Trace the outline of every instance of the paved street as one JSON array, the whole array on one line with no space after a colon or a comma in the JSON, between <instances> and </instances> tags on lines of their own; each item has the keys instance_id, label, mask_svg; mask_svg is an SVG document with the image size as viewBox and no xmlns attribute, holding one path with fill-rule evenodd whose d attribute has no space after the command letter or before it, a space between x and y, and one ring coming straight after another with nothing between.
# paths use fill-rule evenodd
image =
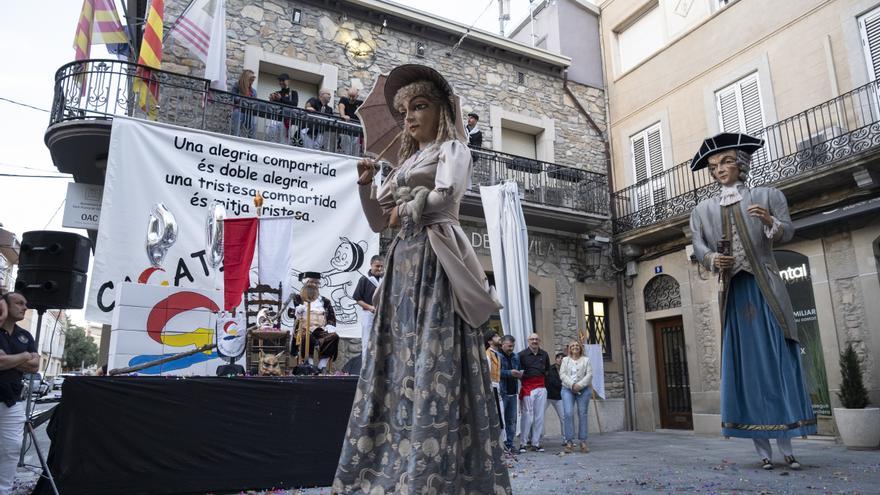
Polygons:
<instances>
[{"instance_id":1,"label":"paved street","mask_svg":"<svg viewBox=\"0 0 880 495\"><path fill-rule=\"evenodd\" d=\"M761 470L750 441L738 439L724 440L677 432L620 432L592 436L589 454L562 454L558 439L549 439L547 453L527 453L509 461L514 493L534 495L601 494L646 494L669 493L692 494L880 494L880 451L850 451L828 439L794 440L795 453L803 464L801 472L792 471L780 463L770 472ZM276 491L270 495L328 495L328 488ZM20 475L32 481L34 474L20 470ZM26 493L31 482L25 483L19 493ZM36 456L32 455L30 464L38 464ZM41 427L41 437L45 440L45 427Z\"/></svg>"}]
</instances>

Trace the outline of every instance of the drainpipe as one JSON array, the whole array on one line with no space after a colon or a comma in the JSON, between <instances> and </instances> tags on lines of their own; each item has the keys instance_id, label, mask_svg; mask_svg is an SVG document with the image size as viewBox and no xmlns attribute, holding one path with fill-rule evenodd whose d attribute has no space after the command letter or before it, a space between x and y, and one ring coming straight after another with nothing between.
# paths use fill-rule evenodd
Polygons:
<instances>
[{"instance_id":1,"label":"drainpipe","mask_svg":"<svg viewBox=\"0 0 880 495\"><path fill-rule=\"evenodd\" d=\"M636 419L634 399L634 383L632 357L632 348L629 336L628 322L625 316L624 306L626 301L624 291L624 275L618 270L617 279L618 317L621 323L621 340L624 353L624 361L625 401L627 405L627 417L630 430L636 430ZM612 219L617 218L617 209L612 197L614 190L614 181L611 163L611 146L609 136L601 130L585 107L581 104L574 92L568 87L567 70L563 76L563 88L565 92L572 100L579 111L587 120L591 128L602 138L611 215ZM607 84L603 70L603 83L605 87L603 91L603 97L605 105L606 121L606 128L611 119L608 110ZM601 55L604 61L604 48L600 40Z\"/></svg>"}]
</instances>

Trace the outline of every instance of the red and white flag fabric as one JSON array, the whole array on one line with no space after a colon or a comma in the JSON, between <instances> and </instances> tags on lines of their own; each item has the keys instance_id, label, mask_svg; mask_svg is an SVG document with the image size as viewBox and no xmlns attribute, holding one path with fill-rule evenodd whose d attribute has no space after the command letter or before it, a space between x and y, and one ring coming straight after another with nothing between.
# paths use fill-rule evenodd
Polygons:
<instances>
[{"instance_id":1,"label":"red and white flag fabric","mask_svg":"<svg viewBox=\"0 0 880 495\"><path fill-rule=\"evenodd\" d=\"M176 22L172 37L189 50L200 60L205 63L205 79L211 80L211 88L225 91L227 87L226 80L227 76L226 61L226 35L225 12L226 0L194 0L190 6L180 17Z\"/></svg>"},{"instance_id":2,"label":"red and white flag fabric","mask_svg":"<svg viewBox=\"0 0 880 495\"><path fill-rule=\"evenodd\" d=\"M259 265L258 270L260 283L275 288L283 281L290 279L293 259L294 227L296 220L292 217L265 217L260 219L259 236Z\"/></svg>"},{"instance_id":3,"label":"red and white flag fabric","mask_svg":"<svg viewBox=\"0 0 880 495\"><path fill-rule=\"evenodd\" d=\"M258 218L233 218L224 220L224 307L225 311L231 311L237 307L241 301L244 292L249 286L250 280L249 276L255 250L259 222Z\"/></svg>"}]
</instances>

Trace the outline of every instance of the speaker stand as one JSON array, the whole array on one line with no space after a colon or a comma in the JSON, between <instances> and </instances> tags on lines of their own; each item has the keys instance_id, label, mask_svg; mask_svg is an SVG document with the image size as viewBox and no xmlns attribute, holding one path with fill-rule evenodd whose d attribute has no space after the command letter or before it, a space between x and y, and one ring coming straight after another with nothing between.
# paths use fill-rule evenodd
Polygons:
<instances>
[{"instance_id":1,"label":"speaker stand","mask_svg":"<svg viewBox=\"0 0 880 495\"><path fill-rule=\"evenodd\" d=\"M27 391L24 430L20 452L18 467L25 467L24 459L28 449L27 444L29 438L36 451L44 473L40 474L47 477L55 495L60 495L45 457L40 448L37 439L32 415L36 404L33 400L34 373L30 373L29 380L29 386ZM35 345L39 355L39 342L42 325L43 316L46 310L45 308L37 308L38 315L35 341Z\"/></svg>"}]
</instances>

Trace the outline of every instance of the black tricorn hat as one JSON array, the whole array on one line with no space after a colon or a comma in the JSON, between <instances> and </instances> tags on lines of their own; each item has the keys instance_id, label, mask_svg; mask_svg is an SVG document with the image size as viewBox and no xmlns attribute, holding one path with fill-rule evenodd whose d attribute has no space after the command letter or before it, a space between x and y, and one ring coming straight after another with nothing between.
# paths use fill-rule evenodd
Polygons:
<instances>
[{"instance_id":1,"label":"black tricorn hat","mask_svg":"<svg viewBox=\"0 0 880 495\"><path fill-rule=\"evenodd\" d=\"M307 271L305 272L301 272L298 276L298 280L301 281L304 279L321 279L323 275L319 272L315 272Z\"/></svg>"},{"instance_id":2,"label":"black tricorn hat","mask_svg":"<svg viewBox=\"0 0 880 495\"><path fill-rule=\"evenodd\" d=\"M728 150L741 150L751 154L760 149L764 144L764 140L740 133L722 133L704 140L699 150L692 160L690 165L692 172L708 167L708 158L716 153Z\"/></svg>"}]
</instances>

